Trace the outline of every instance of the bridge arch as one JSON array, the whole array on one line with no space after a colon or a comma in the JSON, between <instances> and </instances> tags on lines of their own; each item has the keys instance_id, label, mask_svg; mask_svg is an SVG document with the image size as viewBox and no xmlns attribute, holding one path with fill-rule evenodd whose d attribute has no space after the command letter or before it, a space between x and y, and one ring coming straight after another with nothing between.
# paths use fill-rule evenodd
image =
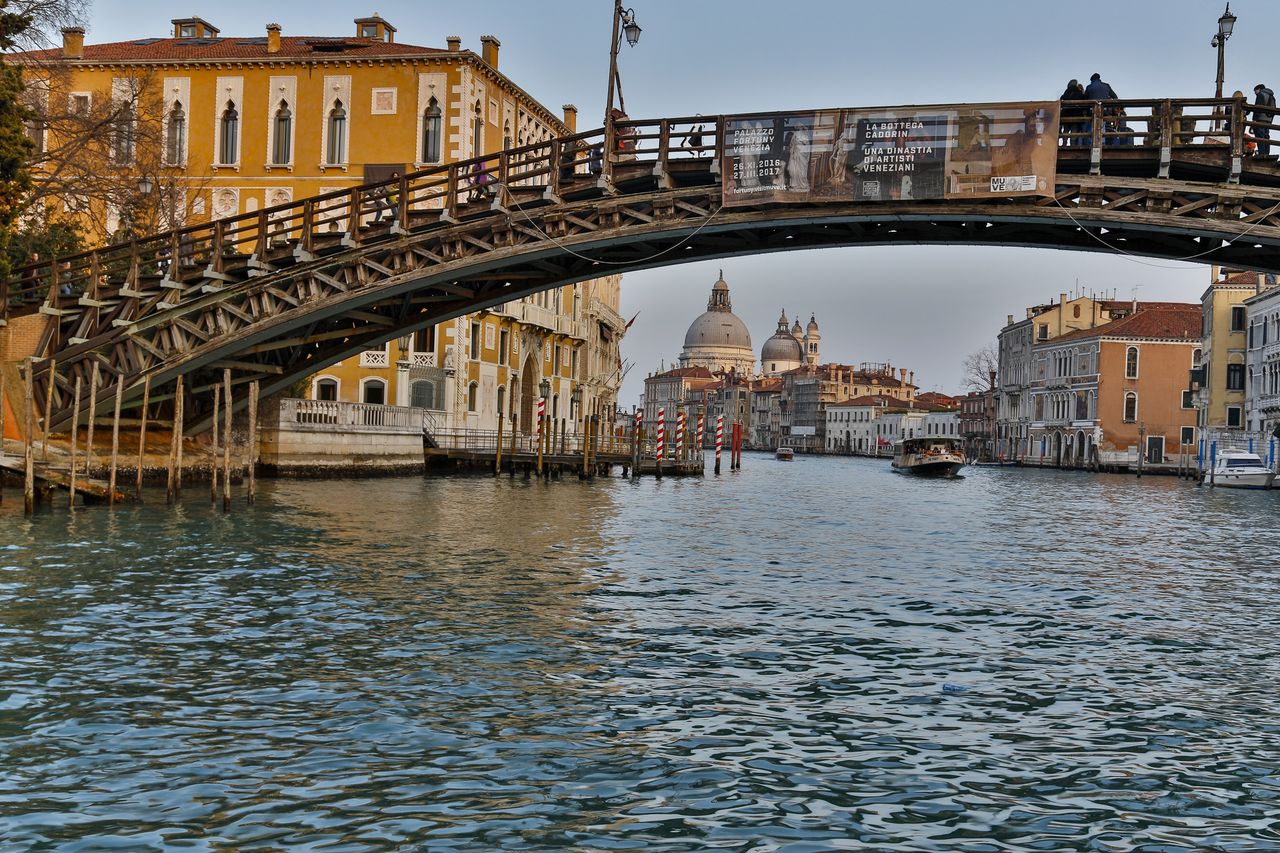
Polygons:
<instances>
[{"instance_id":1,"label":"bridge arch","mask_svg":"<svg viewBox=\"0 0 1280 853\"><path fill-rule=\"evenodd\" d=\"M242 381L259 380L263 394L281 390L327 365L421 329L578 280L699 260L824 247L875 245L1001 245L1119 253L1280 271L1280 166L1242 159L1243 126L1232 126L1229 144L1180 142L1148 118L1157 145L1105 151L1100 136L1094 146L1059 149L1056 182L1045 196L923 201L823 201L726 207L721 170L726 119L716 119L704 152L683 150L681 132L709 121L698 117L627 123L636 146L628 160L605 158L599 175L592 152L613 130L541 142L400 178L398 221L376 225L371 215L392 181L306 199L33 266L3 284L2 319L37 313L48 319L40 354L57 358L56 376L45 359L36 366L37 400L53 382L51 426L65 425L72 411L74 378L97 364L105 375L99 402L109 400L123 381L127 399L139 396L143 376L156 384L192 374L188 387L202 387L228 368ZM537 383L523 371L507 391L527 430ZM1222 102L1163 102L1164 115L1201 109L1207 118ZM1126 103L1130 115L1156 115L1150 102ZM203 424L198 408L190 424Z\"/></svg>"}]
</instances>

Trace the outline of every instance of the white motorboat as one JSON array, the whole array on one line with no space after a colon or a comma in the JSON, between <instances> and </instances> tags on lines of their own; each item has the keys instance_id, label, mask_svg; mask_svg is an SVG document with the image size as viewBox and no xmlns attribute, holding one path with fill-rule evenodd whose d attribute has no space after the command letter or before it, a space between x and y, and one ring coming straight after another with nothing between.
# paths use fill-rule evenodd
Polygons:
<instances>
[{"instance_id":1,"label":"white motorboat","mask_svg":"<svg viewBox=\"0 0 1280 853\"><path fill-rule=\"evenodd\" d=\"M792 461L794 458L794 451L792 447L778 447L775 453L775 458L780 461Z\"/></svg>"},{"instance_id":2,"label":"white motorboat","mask_svg":"<svg viewBox=\"0 0 1280 853\"><path fill-rule=\"evenodd\" d=\"M910 438L895 443L895 453L892 466L896 471L931 476L954 477L965 464L960 438L936 437Z\"/></svg>"},{"instance_id":3,"label":"white motorboat","mask_svg":"<svg viewBox=\"0 0 1280 853\"><path fill-rule=\"evenodd\" d=\"M1263 461L1257 453L1228 450L1219 452L1212 471L1205 473L1203 482L1218 487L1256 489L1270 489L1276 474Z\"/></svg>"}]
</instances>

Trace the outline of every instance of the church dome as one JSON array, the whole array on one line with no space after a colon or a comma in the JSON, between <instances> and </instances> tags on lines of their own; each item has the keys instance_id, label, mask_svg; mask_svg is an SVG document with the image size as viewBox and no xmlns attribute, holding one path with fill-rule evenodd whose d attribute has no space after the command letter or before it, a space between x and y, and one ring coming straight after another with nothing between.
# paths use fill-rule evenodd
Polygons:
<instances>
[{"instance_id":1,"label":"church dome","mask_svg":"<svg viewBox=\"0 0 1280 853\"><path fill-rule=\"evenodd\" d=\"M784 310L779 319L776 331L765 343L762 348L761 355L761 363L800 363L803 359L803 346L788 329L788 321Z\"/></svg>"},{"instance_id":2,"label":"church dome","mask_svg":"<svg viewBox=\"0 0 1280 853\"><path fill-rule=\"evenodd\" d=\"M749 332L742 320L732 313L712 310L704 313L694 320L687 332L684 341L685 348L704 346L730 347L752 349L752 345Z\"/></svg>"},{"instance_id":3,"label":"church dome","mask_svg":"<svg viewBox=\"0 0 1280 853\"><path fill-rule=\"evenodd\" d=\"M732 312L728 286L721 273L719 280L713 285L706 311L695 319L687 331L680 360L681 367L702 366L714 372L731 370L746 375L754 375L754 355L750 334L744 322Z\"/></svg>"}]
</instances>

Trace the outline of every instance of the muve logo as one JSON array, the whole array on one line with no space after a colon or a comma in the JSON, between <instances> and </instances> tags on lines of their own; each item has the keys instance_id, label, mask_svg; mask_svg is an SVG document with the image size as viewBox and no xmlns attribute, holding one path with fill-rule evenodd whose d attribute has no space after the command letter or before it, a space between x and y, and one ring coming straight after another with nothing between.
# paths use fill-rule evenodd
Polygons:
<instances>
[{"instance_id":1,"label":"muve logo","mask_svg":"<svg viewBox=\"0 0 1280 853\"><path fill-rule=\"evenodd\" d=\"M1035 175L1026 176L1011 176L991 177L990 182L990 193L1002 193L1026 191L1034 191L1037 187L1037 179Z\"/></svg>"}]
</instances>

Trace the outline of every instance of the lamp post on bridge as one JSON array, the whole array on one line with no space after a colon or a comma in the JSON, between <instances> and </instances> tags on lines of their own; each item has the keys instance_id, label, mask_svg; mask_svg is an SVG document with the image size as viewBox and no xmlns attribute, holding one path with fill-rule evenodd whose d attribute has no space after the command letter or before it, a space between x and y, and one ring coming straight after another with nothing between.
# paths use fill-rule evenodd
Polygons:
<instances>
[{"instance_id":1,"label":"lamp post on bridge","mask_svg":"<svg viewBox=\"0 0 1280 853\"><path fill-rule=\"evenodd\" d=\"M618 94L619 108L625 112L624 101L617 66L617 58L620 45L619 38L620 33L625 36L627 43L633 48L638 42L642 28L636 23L634 10L630 8L623 9L622 0L614 0L611 27L611 43L607 95L604 119L605 137L604 146L605 150L603 160L610 163L615 149L615 133L613 117L615 87Z\"/></svg>"},{"instance_id":2,"label":"lamp post on bridge","mask_svg":"<svg viewBox=\"0 0 1280 853\"><path fill-rule=\"evenodd\" d=\"M539 397L537 411L538 422L537 437L537 473L540 478L543 473L543 462L544 448L546 441L546 403L550 394L551 384L549 380L545 378L539 384Z\"/></svg>"},{"instance_id":3,"label":"lamp post on bridge","mask_svg":"<svg viewBox=\"0 0 1280 853\"><path fill-rule=\"evenodd\" d=\"M1232 33L1237 17L1231 14L1228 2L1223 14L1218 20L1218 31L1211 40L1211 46L1217 49L1217 68L1215 90L1215 98L1223 98L1224 78L1225 46ZM1216 105L1214 109L1215 119L1215 129L1220 129L1221 108Z\"/></svg>"}]
</instances>

